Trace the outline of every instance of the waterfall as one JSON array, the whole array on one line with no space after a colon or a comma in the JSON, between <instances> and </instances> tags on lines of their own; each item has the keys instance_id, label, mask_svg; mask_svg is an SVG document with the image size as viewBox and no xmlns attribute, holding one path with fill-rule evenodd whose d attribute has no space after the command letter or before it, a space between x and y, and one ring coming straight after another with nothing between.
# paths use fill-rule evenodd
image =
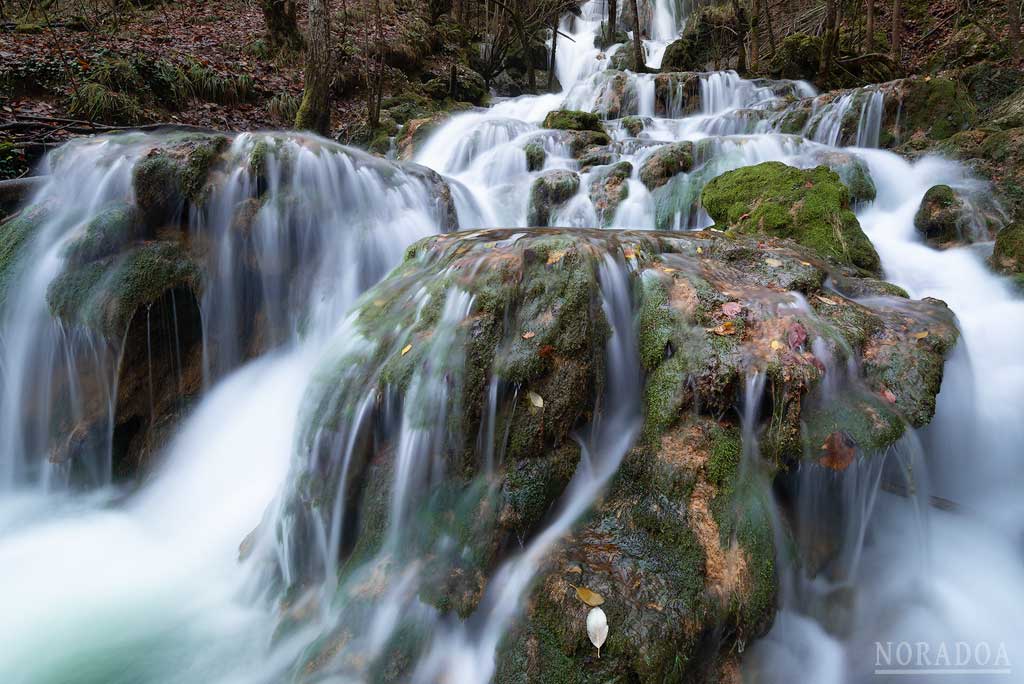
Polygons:
<instances>
[{"instance_id":1,"label":"waterfall","mask_svg":"<svg viewBox=\"0 0 1024 684\"><path fill-rule=\"evenodd\" d=\"M873 682L876 641L1004 643L1011 657L1024 651L1021 481L1024 299L970 247L931 248L916 233L914 217L928 188L943 183L963 194L973 216L963 235L988 239L989 189L960 164L933 156L910 162L880 148L889 92L877 85L821 96L804 82L745 79L733 71L693 74L634 74L608 68L616 49L595 48L604 3L589 2L562 23L555 70L563 92L509 99L452 115L415 148L413 162L386 161L318 137L289 132L248 132L230 136L179 130L99 136L69 143L47 156L44 185L4 228L0 280L0 522L0 675L15 683L197 682L376 681L388 667L399 682L481 684L497 679L500 647L521 624L544 563L601 501L643 437L647 376L637 253L599 230L571 233L584 248L569 257L560 231L524 232L546 178L571 179L570 189L542 214L550 228L686 231L711 227L700 191L726 171L774 160L799 168L830 167L849 185L868 180L851 205L881 259L885 277L917 299L940 298L954 311L963 338L949 360L932 424L906 433L882 454L858 453L841 473L810 459L783 475L761 455L772 399L766 361L752 357L728 387L735 404L720 411L741 437L740 478L771 516L779 599L772 627L741 655L745 677L760 682ZM531 447L555 461L543 410L574 412L546 486L559 494L525 523L506 504L505 468L530 469L543 459L512 438L527 423ZM806 352L823 380L803 401L814 409L868 393L851 351L819 335ZM687 2L654 0L644 43L652 66L685 25ZM555 320L580 346L550 365L567 374L541 389L535 370L551 353L535 320ZM803 296L771 283L763 308L824 325ZM602 131L544 129L545 116L555 109L582 109L599 116ZM654 182L645 170L665 144L689 144L686 168ZM574 279L527 316L524 292L549 294L546 275L522 275L547 266ZM701 277L729 279L728 270L761 273L738 248L728 269ZM697 258L681 251L658 268L678 273ZM848 297L870 312L892 298ZM610 624L609 651L632 625ZM652 355L669 358L684 352L666 341ZM525 234L553 242L524 247Z\"/></svg>"}]
</instances>

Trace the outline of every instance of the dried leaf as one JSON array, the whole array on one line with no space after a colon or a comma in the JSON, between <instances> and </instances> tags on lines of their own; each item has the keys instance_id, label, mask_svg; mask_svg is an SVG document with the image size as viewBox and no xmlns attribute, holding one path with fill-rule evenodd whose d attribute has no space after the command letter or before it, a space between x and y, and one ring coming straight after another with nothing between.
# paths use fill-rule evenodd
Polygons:
<instances>
[{"instance_id":1,"label":"dried leaf","mask_svg":"<svg viewBox=\"0 0 1024 684\"><path fill-rule=\"evenodd\" d=\"M594 607L602 605L606 600L600 594L585 587L581 587L570 585L575 589L577 597L588 606Z\"/></svg>"},{"instance_id":2,"label":"dried leaf","mask_svg":"<svg viewBox=\"0 0 1024 684\"><path fill-rule=\"evenodd\" d=\"M829 435L821 447L823 453L818 460L821 465L838 471L845 470L855 458L856 443L845 433L841 431L836 431Z\"/></svg>"},{"instance_id":3,"label":"dried leaf","mask_svg":"<svg viewBox=\"0 0 1024 684\"><path fill-rule=\"evenodd\" d=\"M703 250L701 246L697 246L696 251L698 254L702 254L703 252Z\"/></svg>"},{"instance_id":4,"label":"dried leaf","mask_svg":"<svg viewBox=\"0 0 1024 684\"><path fill-rule=\"evenodd\" d=\"M891 404L895 404L897 400L896 396L891 390L887 388L883 388L881 394L884 399Z\"/></svg>"},{"instance_id":5,"label":"dried leaf","mask_svg":"<svg viewBox=\"0 0 1024 684\"><path fill-rule=\"evenodd\" d=\"M784 348L784 345L778 340L773 339L770 344L771 349L776 351Z\"/></svg>"},{"instance_id":6,"label":"dried leaf","mask_svg":"<svg viewBox=\"0 0 1024 684\"><path fill-rule=\"evenodd\" d=\"M921 340L926 338L930 335L928 331L919 331L912 334L913 339Z\"/></svg>"},{"instance_id":7,"label":"dried leaf","mask_svg":"<svg viewBox=\"0 0 1024 684\"><path fill-rule=\"evenodd\" d=\"M739 314L742 310L742 305L738 302L728 302L722 305L722 312L725 316L729 317L733 317Z\"/></svg>"},{"instance_id":8,"label":"dried leaf","mask_svg":"<svg viewBox=\"0 0 1024 684\"><path fill-rule=\"evenodd\" d=\"M636 253L632 248L626 247L623 251L624 258L629 259L636 259Z\"/></svg>"},{"instance_id":9,"label":"dried leaf","mask_svg":"<svg viewBox=\"0 0 1024 684\"><path fill-rule=\"evenodd\" d=\"M531 339L535 336L535 332L531 331L527 331L522 334L522 339L527 340Z\"/></svg>"},{"instance_id":10,"label":"dried leaf","mask_svg":"<svg viewBox=\"0 0 1024 684\"><path fill-rule=\"evenodd\" d=\"M735 323L731 321L727 321L716 327L706 329L708 332L712 332L721 336L733 335L737 332Z\"/></svg>"},{"instance_id":11,"label":"dried leaf","mask_svg":"<svg viewBox=\"0 0 1024 684\"><path fill-rule=\"evenodd\" d=\"M549 357L554 355L555 351L555 346L548 344L542 345L538 351L538 356L545 358Z\"/></svg>"},{"instance_id":12,"label":"dried leaf","mask_svg":"<svg viewBox=\"0 0 1024 684\"><path fill-rule=\"evenodd\" d=\"M407 344L406 346L402 348L401 353L402 356L406 355L412 348L412 344Z\"/></svg>"},{"instance_id":13,"label":"dried leaf","mask_svg":"<svg viewBox=\"0 0 1024 684\"><path fill-rule=\"evenodd\" d=\"M765 264L769 266L775 268L780 267L784 264L781 260L769 257L764 259Z\"/></svg>"},{"instance_id":14,"label":"dried leaf","mask_svg":"<svg viewBox=\"0 0 1024 684\"><path fill-rule=\"evenodd\" d=\"M582 574L582 568L578 565L573 565L566 568L565 572L569 573L578 574Z\"/></svg>"},{"instance_id":15,"label":"dried leaf","mask_svg":"<svg viewBox=\"0 0 1024 684\"><path fill-rule=\"evenodd\" d=\"M787 340L790 348L794 350L804 344L807 339L807 333L805 328L798 322L795 322L790 325L787 336Z\"/></svg>"},{"instance_id":16,"label":"dried leaf","mask_svg":"<svg viewBox=\"0 0 1024 684\"><path fill-rule=\"evenodd\" d=\"M542 397L538 394L530 390L527 395L531 405L538 409L543 408L544 406L544 401Z\"/></svg>"},{"instance_id":17,"label":"dried leaf","mask_svg":"<svg viewBox=\"0 0 1024 684\"><path fill-rule=\"evenodd\" d=\"M567 252L567 250L554 250L548 254L547 261L547 265L555 264L563 259Z\"/></svg>"},{"instance_id":18,"label":"dried leaf","mask_svg":"<svg viewBox=\"0 0 1024 684\"><path fill-rule=\"evenodd\" d=\"M598 649L598 658L600 658L600 649L607 637L608 633L608 626L607 617L602 609L595 607L588 613L586 622L588 635L593 645Z\"/></svg>"},{"instance_id":19,"label":"dried leaf","mask_svg":"<svg viewBox=\"0 0 1024 684\"><path fill-rule=\"evenodd\" d=\"M662 267L661 270L666 273L670 274L675 272L678 270L673 268L667 267Z\"/></svg>"},{"instance_id":20,"label":"dried leaf","mask_svg":"<svg viewBox=\"0 0 1024 684\"><path fill-rule=\"evenodd\" d=\"M837 306L838 302L830 298L820 295L816 295L816 298L820 301L826 304L833 306Z\"/></svg>"}]
</instances>

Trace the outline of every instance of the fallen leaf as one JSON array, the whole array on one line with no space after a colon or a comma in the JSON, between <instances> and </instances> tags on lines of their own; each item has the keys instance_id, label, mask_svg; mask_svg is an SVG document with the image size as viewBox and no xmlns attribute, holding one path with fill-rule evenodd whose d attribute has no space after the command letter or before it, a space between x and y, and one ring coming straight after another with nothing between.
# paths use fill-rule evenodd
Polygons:
<instances>
[{"instance_id":1,"label":"fallen leaf","mask_svg":"<svg viewBox=\"0 0 1024 684\"><path fill-rule=\"evenodd\" d=\"M588 636L592 643L597 649L599 659L600 657L600 649L607 637L608 633L608 626L607 617L602 609L594 607L588 614L586 621Z\"/></svg>"},{"instance_id":2,"label":"fallen leaf","mask_svg":"<svg viewBox=\"0 0 1024 684\"><path fill-rule=\"evenodd\" d=\"M706 329L706 331L722 336L732 335L736 333L736 325L731 321L727 321L716 327Z\"/></svg>"},{"instance_id":3,"label":"fallen leaf","mask_svg":"<svg viewBox=\"0 0 1024 684\"><path fill-rule=\"evenodd\" d=\"M795 349L803 345L807 339L807 333L804 327L800 323L796 322L789 327L787 338L790 349Z\"/></svg>"},{"instance_id":4,"label":"fallen leaf","mask_svg":"<svg viewBox=\"0 0 1024 684\"><path fill-rule=\"evenodd\" d=\"M677 271L678 270L673 268L667 267L662 267L662 271L669 274L673 273Z\"/></svg>"},{"instance_id":5,"label":"fallen leaf","mask_svg":"<svg viewBox=\"0 0 1024 684\"><path fill-rule=\"evenodd\" d=\"M535 336L535 332L531 331L527 331L522 334L522 339L527 340L531 339Z\"/></svg>"},{"instance_id":6,"label":"fallen leaf","mask_svg":"<svg viewBox=\"0 0 1024 684\"><path fill-rule=\"evenodd\" d=\"M544 407L544 401L542 397L538 394L530 390L527 395L530 402L535 408L539 409Z\"/></svg>"},{"instance_id":7,"label":"fallen leaf","mask_svg":"<svg viewBox=\"0 0 1024 684\"><path fill-rule=\"evenodd\" d=\"M896 395L892 391L887 388L883 388L881 394L883 398L891 404L895 404L897 400Z\"/></svg>"},{"instance_id":8,"label":"fallen leaf","mask_svg":"<svg viewBox=\"0 0 1024 684\"><path fill-rule=\"evenodd\" d=\"M587 605L593 607L600 606L606 601L600 594L585 587L581 587L570 585L574 588L578 598Z\"/></svg>"},{"instance_id":9,"label":"fallen leaf","mask_svg":"<svg viewBox=\"0 0 1024 684\"><path fill-rule=\"evenodd\" d=\"M578 565L573 565L566 568L565 572L569 573L578 574L582 574L582 568Z\"/></svg>"},{"instance_id":10,"label":"fallen leaf","mask_svg":"<svg viewBox=\"0 0 1024 684\"><path fill-rule=\"evenodd\" d=\"M784 264L781 260L769 257L764 259L765 264L769 266L775 268L780 267Z\"/></svg>"},{"instance_id":11,"label":"fallen leaf","mask_svg":"<svg viewBox=\"0 0 1024 684\"><path fill-rule=\"evenodd\" d=\"M703 252L703 250L701 246L697 246L696 251L698 254L702 254Z\"/></svg>"},{"instance_id":12,"label":"fallen leaf","mask_svg":"<svg viewBox=\"0 0 1024 684\"><path fill-rule=\"evenodd\" d=\"M771 349L776 351L781 349L785 346L778 340L773 339L770 344Z\"/></svg>"},{"instance_id":13,"label":"fallen leaf","mask_svg":"<svg viewBox=\"0 0 1024 684\"><path fill-rule=\"evenodd\" d=\"M834 300L824 296L820 295L816 295L816 298L820 301L828 305L837 306L838 302Z\"/></svg>"},{"instance_id":14,"label":"fallen leaf","mask_svg":"<svg viewBox=\"0 0 1024 684\"><path fill-rule=\"evenodd\" d=\"M636 259L636 254L632 248L627 247L623 251L624 258L629 259Z\"/></svg>"},{"instance_id":15,"label":"fallen leaf","mask_svg":"<svg viewBox=\"0 0 1024 684\"><path fill-rule=\"evenodd\" d=\"M563 249L564 250L554 250L548 254L547 261L546 263L549 265L556 263L562 260L568 251Z\"/></svg>"},{"instance_id":16,"label":"fallen leaf","mask_svg":"<svg viewBox=\"0 0 1024 684\"><path fill-rule=\"evenodd\" d=\"M655 610L661 613L664 609L663 605L656 603L652 602L645 604L647 608Z\"/></svg>"},{"instance_id":17,"label":"fallen leaf","mask_svg":"<svg viewBox=\"0 0 1024 684\"><path fill-rule=\"evenodd\" d=\"M548 344L542 345L538 351L538 356L545 358L553 355L555 351L555 346Z\"/></svg>"},{"instance_id":18,"label":"fallen leaf","mask_svg":"<svg viewBox=\"0 0 1024 684\"><path fill-rule=\"evenodd\" d=\"M845 433L841 431L836 431L829 435L821 447L823 453L818 460L821 465L838 471L845 470L855 458L856 443Z\"/></svg>"},{"instance_id":19,"label":"fallen leaf","mask_svg":"<svg viewBox=\"0 0 1024 684\"><path fill-rule=\"evenodd\" d=\"M406 355L412 348L412 344L407 344L406 346L402 348L401 353L402 356Z\"/></svg>"},{"instance_id":20,"label":"fallen leaf","mask_svg":"<svg viewBox=\"0 0 1024 684\"><path fill-rule=\"evenodd\" d=\"M912 337L918 340L926 339L929 335L929 331L919 331L912 334Z\"/></svg>"},{"instance_id":21,"label":"fallen leaf","mask_svg":"<svg viewBox=\"0 0 1024 684\"><path fill-rule=\"evenodd\" d=\"M741 312L743 307L740 303L736 302L728 302L722 305L722 312L725 316L732 317L737 315Z\"/></svg>"}]
</instances>

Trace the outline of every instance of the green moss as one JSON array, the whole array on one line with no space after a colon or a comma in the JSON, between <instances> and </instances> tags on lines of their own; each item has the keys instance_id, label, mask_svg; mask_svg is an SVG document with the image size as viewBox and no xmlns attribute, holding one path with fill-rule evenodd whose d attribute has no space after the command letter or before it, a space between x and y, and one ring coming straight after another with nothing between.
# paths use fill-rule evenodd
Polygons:
<instances>
[{"instance_id":1,"label":"green moss","mask_svg":"<svg viewBox=\"0 0 1024 684\"><path fill-rule=\"evenodd\" d=\"M523 147L527 163L527 169L532 172L541 170L544 165L546 157L546 152L542 144L536 143L529 143Z\"/></svg>"},{"instance_id":2,"label":"green moss","mask_svg":"<svg viewBox=\"0 0 1024 684\"><path fill-rule=\"evenodd\" d=\"M624 129L633 137L637 137L641 134L645 127L645 123L643 118L638 116L627 116L622 119L621 123Z\"/></svg>"},{"instance_id":3,"label":"green moss","mask_svg":"<svg viewBox=\"0 0 1024 684\"><path fill-rule=\"evenodd\" d=\"M184 204L184 190L177 162L162 152L156 151L138 162L133 169L133 187L137 206L149 222L158 224L179 211Z\"/></svg>"},{"instance_id":4,"label":"green moss","mask_svg":"<svg viewBox=\"0 0 1024 684\"><path fill-rule=\"evenodd\" d=\"M598 115L588 112L568 110L555 110L548 113L543 122L543 128L564 130L604 132Z\"/></svg>"},{"instance_id":5,"label":"green moss","mask_svg":"<svg viewBox=\"0 0 1024 684\"><path fill-rule=\"evenodd\" d=\"M693 151L693 143L686 141L661 146L644 161L639 174L641 180L649 189L654 190L668 182L674 176L679 173L688 171L692 168L694 160Z\"/></svg>"},{"instance_id":6,"label":"green moss","mask_svg":"<svg viewBox=\"0 0 1024 684\"><path fill-rule=\"evenodd\" d=\"M742 451L741 436L738 428L727 428L719 426L713 429L711 436L711 447L706 467L707 480L718 489L731 489L738 473Z\"/></svg>"},{"instance_id":7,"label":"green moss","mask_svg":"<svg viewBox=\"0 0 1024 684\"><path fill-rule=\"evenodd\" d=\"M553 211L566 202L578 191L580 184L580 177L574 172L560 169L546 172L535 180L531 186L528 222L529 226L547 226Z\"/></svg>"},{"instance_id":8,"label":"green moss","mask_svg":"<svg viewBox=\"0 0 1024 684\"><path fill-rule=\"evenodd\" d=\"M170 243L154 242L144 244L116 257L108 257L66 270L51 283L47 293L47 300L54 316L69 322L86 326L104 334L110 339L118 339L124 334L133 315L139 308L155 302L162 294L180 286L197 292L200 288L200 272L198 266L180 246Z\"/></svg>"},{"instance_id":9,"label":"green moss","mask_svg":"<svg viewBox=\"0 0 1024 684\"><path fill-rule=\"evenodd\" d=\"M850 391L840 397L835 397L826 402L805 401L801 414L803 421L803 437L806 451L813 459L823 453L823 446L833 433L842 433L850 438L857 447L868 452L881 450L897 441L904 433L906 425L893 409L880 398L865 392Z\"/></svg>"},{"instance_id":10,"label":"green moss","mask_svg":"<svg viewBox=\"0 0 1024 684\"><path fill-rule=\"evenodd\" d=\"M875 274L880 268L879 258L850 208L849 193L836 174L824 166L805 171L777 162L768 162L726 173L711 181L703 190L702 202L711 217L718 223L737 233L760 233L792 239L840 263L856 266Z\"/></svg>"},{"instance_id":11,"label":"green moss","mask_svg":"<svg viewBox=\"0 0 1024 684\"><path fill-rule=\"evenodd\" d=\"M770 73L777 78L797 80L812 80L817 76L821 50L821 38L801 33L796 33L786 36L781 42L778 48L772 56L770 64Z\"/></svg>"},{"instance_id":12,"label":"green moss","mask_svg":"<svg viewBox=\"0 0 1024 684\"><path fill-rule=\"evenodd\" d=\"M901 108L904 119L902 128L912 135L916 132L922 132L931 140L944 140L961 131L969 128L976 115L976 110L963 86L951 79L940 77L906 79L901 85Z\"/></svg>"},{"instance_id":13,"label":"green moss","mask_svg":"<svg viewBox=\"0 0 1024 684\"><path fill-rule=\"evenodd\" d=\"M997 235L993 252L990 262L996 270L1008 274L1024 274L1024 223L1016 222L1002 229Z\"/></svg>"},{"instance_id":14,"label":"green moss","mask_svg":"<svg viewBox=\"0 0 1024 684\"><path fill-rule=\"evenodd\" d=\"M26 264L24 258L26 248L35 234L46 220L50 211L43 205L32 205L0 224L0 307L5 304L10 294L9 287L16 283Z\"/></svg>"},{"instance_id":15,"label":"green moss","mask_svg":"<svg viewBox=\"0 0 1024 684\"><path fill-rule=\"evenodd\" d=\"M86 224L81 236L69 242L63 249L64 258L78 265L113 255L135 237L138 228L139 217L133 206L125 203L114 203L105 207Z\"/></svg>"}]
</instances>

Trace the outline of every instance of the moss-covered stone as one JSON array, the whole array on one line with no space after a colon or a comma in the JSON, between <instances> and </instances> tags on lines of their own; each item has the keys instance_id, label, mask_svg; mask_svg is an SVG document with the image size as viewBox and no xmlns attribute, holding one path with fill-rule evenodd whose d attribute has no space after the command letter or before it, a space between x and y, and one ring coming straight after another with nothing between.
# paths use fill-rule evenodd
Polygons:
<instances>
[{"instance_id":1,"label":"moss-covered stone","mask_svg":"<svg viewBox=\"0 0 1024 684\"><path fill-rule=\"evenodd\" d=\"M780 43L778 49L772 55L769 68L771 75L776 78L811 81L817 76L821 52L821 38L801 33L796 33L786 36Z\"/></svg>"},{"instance_id":2,"label":"moss-covered stone","mask_svg":"<svg viewBox=\"0 0 1024 684\"><path fill-rule=\"evenodd\" d=\"M80 236L70 241L63 249L63 254L66 259L74 264L82 264L115 254L140 234L139 216L134 206L123 203L114 203L104 208L86 224Z\"/></svg>"},{"instance_id":3,"label":"moss-covered stone","mask_svg":"<svg viewBox=\"0 0 1024 684\"><path fill-rule=\"evenodd\" d=\"M50 209L44 205L33 205L26 208L0 224L0 306L4 305L12 294L11 287L23 272L27 264L24 257L27 248L50 214Z\"/></svg>"},{"instance_id":4,"label":"moss-covered stone","mask_svg":"<svg viewBox=\"0 0 1024 684\"><path fill-rule=\"evenodd\" d=\"M689 171L693 166L693 143L686 141L661 146L645 159L639 173L640 179L650 190L654 190L668 182L671 177L679 173Z\"/></svg>"},{"instance_id":5,"label":"moss-covered stone","mask_svg":"<svg viewBox=\"0 0 1024 684\"><path fill-rule=\"evenodd\" d=\"M647 124L644 117L636 116L628 116L621 119L622 127L633 137L638 137L644 130Z\"/></svg>"},{"instance_id":6,"label":"moss-covered stone","mask_svg":"<svg viewBox=\"0 0 1024 684\"><path fill-rule=\"evenodd\" d=\"M580 185L579 175L574 172L561 169L546 172L535 180L531 187L527 222L531 226L544 226L548 225L552 212L576 194Z\"/></svg>"},{"instance_id":7,"label":"moss-covered stone","mask_svg":"<svg viewBox=\"0 0 1024 684\"><path fill-rule=\"evenodd\" d=\"M767 162L723 174L709 183L702 192L702 202L711 217L731 231L742 233L760 233L791 238L840 263L853 265L876 274L880 268L879 258L850 208L849 192L835 173L825 167L808 170L795 169L778 162Z\"/></svg>"},{"instance_id":8,"label":"moss-covered stone","mask_svg":"<svg viewBox=\"0 0 1024 684\"><path fill-rule=\"evenodd\" d=\"M727 4L708 4L697 8L688 19L681 37L667 46L662 60L661 71L701 71L716 65L723 68L728 64L728 57L720 47L734 40L740 28L738 18L732 6Z\"/></svg>"},{"instance_id":9,"label":"moss-covered stone","mask_svg":"<svg viewBox=\"0 0 1024 684\"><path fill-rule=\"evenodd\" d=\"M576 131L593 131L603 133L604 131L598 115L590 112L567 110L555 110L548 113L543 122L543 128Z\"/></svg>"},{"instance_id":10,"label":"moss-covered stone","mask_svg":"<svg viewBox=\"0 0 1024 684\"><path fill-rule=\"evenodd\" d=\"M612 166L594 170L591 174L591 180L589 188L589 196L603 225L610 225L620 204L628 197L629 189L628 180L632 173L632 164L628 162L620 162Z\"/></svg>"},{"instance_id":11,"label":"moss-covered stone","mask_svg":"<svg viewBox=\"0 0 1024 684\"><path fill-rule=\"evenodd\" d=\"M946 245L959 241L963 236L961 229L966 209L963 201L953 189L945 184L932 187L927 191L915 216L914 223L917 232L921 234L928 243L935 245Z\"/></svg>"},{"instance_id":12,"label":"moss-covered stone","mask_svg":"<svg viewBox=\"0 0 1024 684\"><path fill-rule=\"evenodd\" d=\"M526 157L528 171L532 172L541 170L544 166L546 158L546 152L544 146L540 143L536 142L532 142L525 145L523 149Z\"/></svg>"},{"instance_id":13,"label":"moss-covered stone","mask_svg":"<svg viewBox=\"0 0 1024 684\"><path fill-rule=\"evenodd\" d=\"M990 262L994 269L1002 273L1013 275L1024 273L1024 223L1017 222L1003 228L997 235L993 252Z\"/></svg>"}]
</instances>

